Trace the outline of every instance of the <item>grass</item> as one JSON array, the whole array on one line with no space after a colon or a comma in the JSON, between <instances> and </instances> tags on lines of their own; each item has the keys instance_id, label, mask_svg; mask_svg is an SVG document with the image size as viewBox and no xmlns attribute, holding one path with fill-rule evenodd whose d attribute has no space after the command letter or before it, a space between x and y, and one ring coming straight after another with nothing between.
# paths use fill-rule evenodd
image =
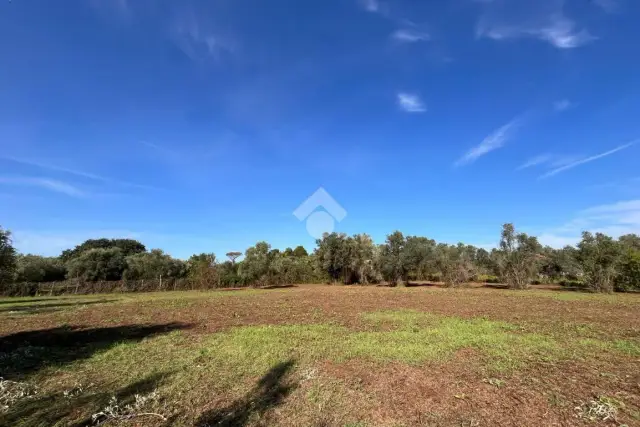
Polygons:
<instances>
[{"instance_id":1,"label":"grass","mask_svg":"<svg viewBox=\"0 0 640 427\"><path fill-rule=\"evenodd\" d=\"M0 373L37 389L38 393L0 413L0 425L65 425L75 422L89 422L91 416L119 404L111 423L127 425L134 422L132 410L156 413L178 425L388 425L415 425L437 413L439 423L454 424L470 419L491 420L468 408L481 391L483 403L498 398L498 394L521 393L516 387L539 387L544 410L564 418L571 405L558 405L559 399L589 401L588 381L580 378L598 365L613 361L595 383L604 388L609 383L612 397L625 382L640 353L640 341L633 336L639 325L633 324L635 300L622 297L621 302L592 298L561 301L573 310L598 308L577 320L545 302L559 292L534 291L526 300L509 291L461 291L409 289L320 288L316 289L222 292L185 292L0 300L3 339L0 343ZM566 363L585 367L562 375L575 376L555 386L551 395L545 387L556 379ZM625 407L618 408L618 420L638 412L633 396ZM157 425L161 417L135 419L135 425ZM620 334L603 333L615 321ZM506 418L513 415L496 407L496 413ZM533 375L537 381L519 381ZM440 391L430 395L429 386ZM144 320L144 325L130 325Z\"/></svg>"}]
</instances>

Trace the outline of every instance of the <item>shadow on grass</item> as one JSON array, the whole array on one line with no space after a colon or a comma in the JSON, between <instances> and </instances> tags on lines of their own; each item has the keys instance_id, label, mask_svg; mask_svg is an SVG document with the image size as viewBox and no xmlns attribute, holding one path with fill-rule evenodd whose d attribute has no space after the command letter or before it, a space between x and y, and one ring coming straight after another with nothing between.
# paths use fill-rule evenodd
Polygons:
<instances>
[{"instance_id":1,"label":"shadow on grass","mask_svg":"<svg viewBox=\"0 0 640 427\"><path fill-rule=\"evenodd\" d=\"M18 403L10 407L6 413L0 415L0 425L5 426L21 425L26 426L43 426L61 425L77 427L95 425L103 419L92 420L91 415L99 412L109 404L111 398L115 395L121 407L134 402L136 394L145 395L154 391L162 381L170 374L164 373L158 373L135 382L117 391L83 390L78 390L72 395L66 395L61 391L29 399L23 399ZM139 422L145 421L140 417Z\"/></svg>"},{"instance_id":2,"label":"shadow on grass","mask_svg":"<svg viewBox=\"0 0 640 427\"><path fill-rule=\"evenodd\" d=\"M176 323L150 325L130 325L111 327L84 329L77 327L62 327L40 330L22 332L0 337L0 376L12 380L36 372L42 368L52 365L59 366L90 357L97 352L105 350L120 342L140 341L145 338L174 331L190 328L190 324Z\"/></svg>"},{"instance_id":3,"label":"shadow on grass","mask_svg":"<svg viewBox=\"0 0 640 427\"><path fill-rule=\"evenodd\" d=\"M295 384L288 384L284 381L287 374L294 365L294 360L280 363L271 368L259 381L253 389L243 398L236 401L224 408L211 410L206 412L201 415L194 425L196 427L220 426L229 427L244 426L251 420L252 416L256 416L260 417L268 410L281 404L284 400L296 386Z\"/></svg>"},{"instance_id":4,"label":"shadow on grass","mask_svg":"<svg viewBox=\"0 0 640 427\"><path fill-rule=\"evenodd\" d=\"M104 304L117 301L112 299L110 300L101 300L80 302L64 302L50 301L54 303L50 304L42 304L20 305L9 307L0 307L0 313L34 314L43 313L48 313L63 310L67 308L79 307L81 306L99 304Z\"/></svg>"},{"instance_id":5,"label":"shadow on grass","mask_svg":"<svg viewBox=\"0 0 640 427\"><path fill-rule=\"evenodd\" d=\"M9 297L2 297L5 299L0 300L0 305L13 304L31 303L48 301L53 302L59 301L65 299L71 299L68 297L43 298L27 297L19 297L15 298Z\"/></svg>"}]
</instances>

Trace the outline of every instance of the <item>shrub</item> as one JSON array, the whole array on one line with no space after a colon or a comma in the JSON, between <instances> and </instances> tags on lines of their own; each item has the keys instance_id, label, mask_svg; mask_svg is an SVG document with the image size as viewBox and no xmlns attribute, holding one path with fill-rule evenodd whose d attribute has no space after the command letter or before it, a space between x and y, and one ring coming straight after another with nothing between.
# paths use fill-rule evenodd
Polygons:
<instances>
[{"instance_id":1,"label":"shrub","mask_svg":"<svg viewBox=\"0 0 640 427\"><path fill-rule=\"evenodd\" d=\"M112 248L108 249L91 249L84 252L80 255L72 260L67 265L67 278L80 278L87 281L112 280L120 280L126 267L125 257L121 249L117 248Z\"/></svg>"}]
</instances>

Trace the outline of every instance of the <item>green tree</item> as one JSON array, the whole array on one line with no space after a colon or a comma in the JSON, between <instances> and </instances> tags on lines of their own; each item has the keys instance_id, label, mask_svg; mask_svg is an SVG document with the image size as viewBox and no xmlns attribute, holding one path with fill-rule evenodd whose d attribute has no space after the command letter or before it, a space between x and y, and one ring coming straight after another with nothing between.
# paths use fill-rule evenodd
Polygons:
<instances>
[{"instance_id":1,"label":"green tree","mask_svg":"<svg viewBox=\"0 0 640 427\"><path fill-rule=\"evenodd\" d=\"M404 257L408 271L409 278L416 280L426 280L436 272L436 242L425 237L413 236L407 236L404 251Z\"/></svg>"},{"instance_id":2,"label":"green tree","mask_svg":"<svg viewBox=\"0 0 640 427\"><path fill-rule=\"evenodd\" d=\"M348 284L351 276L349 256L349 251L347 237L344 233L334 233L325 233L321 239L316 240L317 246L315 250L315 257L318 263L319 268L327 274L331 281L336 282L341 281Z\"/></svg>"},{"instance_id":3,"label":"green tree","mask_svg":"<svg viewBox=\"0 0 640 427\"><path fill-rule=\"evenodd\" d=\"M240 252L233 251L231 252L226 253L226 255L230 260L233 263L235 263L237 258L241 256L243 254Z\"/></svg>"},{"instance_id":4,"label":"green tree","mask_svg":"<svg viewBox=\"0 0 640 427\"><path fill-rule=\"evenodd\" d=\"M141 243L132 239L110 239L102 238L100 239L90 239L77 246L73 249L70 249L63 251L60 257L63 262L67 262L72 259L80 255L84 252L91 249L104 249L117 248L121 249L123 256L127 256L146 251L146 247Z\"/></svg>"},{"instance_id":5,"label":"green tree","mask_svg":"<svg viewBox=\"0 0 640 427\"><path fill-rule=\"evenodd\" d=\"M458 287L469 282L475 273L474 258L475 248L460 244L456 245L438 244L436 252L436 260L438 268L442 274L443 281L447 287Z\"/></svg>"},{"instance_id":6,"label":"green tree","mask_svg":"<svg viewBox=\"0 0 640 427\"><path fill-rule=\"evenodd\" d=\"M138 253L126 257L126 268L123 274L123 278L128 280L157 279L161 278L165 279L182 277L186 274L187 268L183 261L173 258L159 249L154 249L150 252Z\"/></svg>"},{"instance_id":7,"label":"green tree","mask_svg":"<svg viewBox=\"0 0 640 427\"><path fill-rule=\"evenodd\" d=\"M15 282L47 282L64 280L66 276L66 269L63 263L57 257L46 257L28 254L29 255L18 255L16 264L15 277Z\"/></svg>"},{"instance_id":8,"label":"green tree","mask_svg":"<svg viewBox=\"0 0 640 427\"><path fill-rule=\"evenodd\" d=\"M408 266L405 252L406 240L400 231L397 231L387 236L385 243L381 246L380 263L381 272L384 279L394 286L399 282L407 280Z\"/></svg>"},{"instance_id":9,"label":"green tree","mask_svg":"<svg viewBox=\"0 0 640 427\"><path fill-rule=\"evenodd\" d=\"M215 254L210 253L193 254L187 262L187 273L189 280L199 288L204 289L221 286L221 279Z\"/></svg>"},{"instance_id":10,"label":"green tree","mask_svg":"<svg viewBox=\"0 0 640 427\"><path fill-rule=\"evenodd\" d=\"M640 251L629 247L623 249L623 251L618 263L617 274L615 281L615 290L625 292L632 291L640 291Z\"/></svg>"},{"instance_id":11,"label":"green tree","mask_svg":"<svg viewBox=\"0 0 640 427\"><path fill-rule=\"evenodd\" d=\"M504 224L501 235L500 248L496 255L499 269L502 277L511 289L527 289L538 271L542 248L536 237L530 236L524 233L516 233L513 224Z\"/></svg>"},{"instance_id":12,"label":"green tree","mask_svg":"<svg viewBox=\"0 0 640 427\"><path fill-rule=\"evenodd\" d=\"M120 248L115 247L106 249L90 249L85 251L67 263L67 278L80 278L89 281L112 280L120 280L127 265L123 251Z\"/></svg>"},{"instance_id":13,"label":"green tree","mask_svg":"<svg viewBox=\"0 0 640 427\"><path fill-rule=\"evenodd\" d=\"M302 246L298 246L292 251L292 255L299 258L302 257L306 257L309 255L306 249Z\"/></svg>"},{"instance_id":14,"label":"green tree","mask_svg":"<svg viewBox=\"0 0 640 427\"><path fill-rule=\"evenodd\" d=\"M0 285L13 281L16 265L16 251L13 246L10 231L0 228Z\"/></svg>"},{"instance_id":15,"label":"green tree","mask_svg":"<svg viewBox=\"0 0 640 427\"><path fill-rule=\"evenodd\" d=\"M262 286L279 284L280 279L271 266L277 265L276 260L281 257L279 251L271 251L271 246L266 242L258 242L255 246L248 248L245 252L245 256L239 268L239 274L243 281L248 284Z\"/></svg>"},{"instance_id":16,"label":"green tree","mask_svg":"<svg viewBox=\"0 0 640 427\"><path fill-rule=\"evenodd\" d=\"M579 242L577 256L585 276L585 283L592 291L599 292L612 292L614 288L614 281L617 272L616 269L622 248L620 244L612 238L601 233L592 234L588 232L583 232L581 242Z\"/></svg>"}]
</instances>

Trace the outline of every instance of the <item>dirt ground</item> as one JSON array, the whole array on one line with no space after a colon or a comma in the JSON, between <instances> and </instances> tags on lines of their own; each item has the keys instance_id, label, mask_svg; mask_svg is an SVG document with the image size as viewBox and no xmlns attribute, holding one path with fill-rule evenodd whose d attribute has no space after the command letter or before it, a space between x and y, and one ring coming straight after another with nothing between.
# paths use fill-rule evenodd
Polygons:
<instances>
[{"instance_id":1,"label":"dirt ground","mask_svg":"<svg viewBox=\"0 0 640 427\"><path fill-rule=\"evenodd\" d=\"M281 289L48 297L0 300L0 374L11 388L22 384L34 392L17 398L0 388L0 425L130 425L437 426L507 426L640 425L640 295L592 295L542 286L525 292L481 287L452 290L429 285L403 288L309 285ZM116 410L104 411L115 396L120 402ZM153 396L138 405L136 396Z\"/></svg>"}]
</instances>

